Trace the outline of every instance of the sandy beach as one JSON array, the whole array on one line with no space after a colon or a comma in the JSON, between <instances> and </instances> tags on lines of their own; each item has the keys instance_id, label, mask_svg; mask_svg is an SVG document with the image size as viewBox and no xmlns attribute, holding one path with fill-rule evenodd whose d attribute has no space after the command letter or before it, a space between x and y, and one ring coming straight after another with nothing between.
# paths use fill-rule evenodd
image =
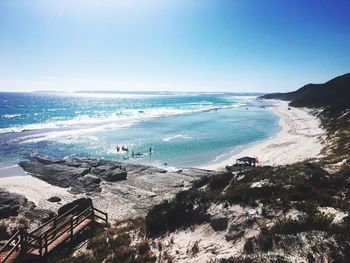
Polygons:
<instances>
[{"instance_id":1,"label":"sandy beach","mask_svg":"<svg viewBox=\"0 0 350 263\"><path fill-rule=\"evenodd\" d=\"M67 188L52 185L42 180L28 174L19 165L13 165L9 167L0 169L0 187L5 189L12 193L21 194L36 205L39 209L48 209L56 213L61 206L74 200L82 197L91 198L96 207L108 213L109 220L120 220L145 215L150 208L159 203L165 200L170 199L178 192L188 189L193 181L197 180L203 176L209 176L215 174L215 172L190 168L181 170L181 172L173 171L170 168L166 173L158 172L155 169L147 171L137 170L128 172L127 180L113 182L101 181L101 191L91 192L84 192L77 194L71 192L71 187ZM48 199L54 196L61 198L61 201L56 203L49 202Z\"/></svg>"},{"instance_id":2,"label":"sandy beach","mask_svg":"<svg viewBox=\"0 0 350 263\"><path fill-rule=\"evenodd\" d=\"M220 170L224 169L226 165L231 165L235 163L236 159L244 156L257 157L259 161L259 165L280 165L289 164L305 160L311 158L316 158L318 157L323 146L322 143L325 132L320 126L320 120L311 114L309 109L288 107L288 102L283 101L279 101L274 105L269 108L280 117L279 124L282 128L278 134L273 137L253 145L242 151L233 155L227 160L212 165L201 167L207 169Z\"/></svg>"},{"instance_id":3,"label":"sandy beach","mask_svg":"<svg viewBox=\"0 0 350 263\"><path fill-rule=\"evenodd\" d=\"M261 142L254 145L233 156L228 160L212 165L200 168L215 170L224 169L225 165L234 163L237 158L244 156L257 156L260 161L259 165L279 165L293 163L318 156L322 147L321 140L325 133L320 127L320 121L305 109L291 108L288 110L287 102L278 102L270 108L280 116L281 131L274 137ZM194 178L169 172L166 176L157 175L139 176L128 176L129 180L121 182L117 184L104 184L105 190L99 195L90 196L98 207L103 207L110 213L112 218L124 218L131 214L139 214L142 206L147 207L170 197L181 189L175 186L184 183L188 184ZM33 201L38 207L55 211L62 205L77 198L85 196L85 194L76 195L69 192L67 188L62 188L48 184L46 182L26 174L21 167L16 165L9 167L0 169L0 187L4 188L12 192L24 195L31 201ZM53 196L59 196L63 200L59 203L51 203L46 200ZM146 202L141 205L140 199Z\"/></svg>"}]
</instances>

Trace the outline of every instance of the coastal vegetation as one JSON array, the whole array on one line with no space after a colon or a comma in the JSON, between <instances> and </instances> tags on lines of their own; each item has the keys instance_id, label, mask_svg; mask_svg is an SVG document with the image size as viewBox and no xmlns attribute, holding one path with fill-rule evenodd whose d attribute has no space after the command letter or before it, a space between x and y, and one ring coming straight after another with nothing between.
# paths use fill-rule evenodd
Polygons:
<instances>
[{"instance_id":1,"label":"coastal vegetation","mask_svg":"<svg viewBox=\"0 0 350 263\"><path fill-rule=\"evenodd\" d=\"M290 262L293 254L297 253L309 262L315 262L320 259L335 262L343 262L350 259L350 216L347 212L350 207L350 162L349 158L350 150L349 113L350 106L348 100L336 98L334 92L342 92L348 94L350 79L349 74L320 85L310 84L293 93L267 95L262 98L271 98L291 100L291 106L312 108L315 115L319 117L327 133L327 142L323 150L323 157L315 160L308 160L294 164L274 167L270 166L257 167L237 172L226 172L203 177L193 183L190 189L180 192L172 199L164 201L150 209L145 218L133 221L121 228L122 223L105 230L98 231L88 242L87 249L90 254L87 261L86 254L76 257L71 262L91 261L93 257L108 262L172 262L179 251L171 251L161 243L168 237L182 231L193 230L201 226L209 224L215 232L225 232L226 241L235 243L245 240L240 256L224 258L207 262L253 262L257 260L269 262ZM196 257L202 250L199 239L187 247L188 257ZM258 234L250 237L246 235L252 229L258 229ZM239 208L246 212L239 215ZM252 215L246 211L256 211ZM333 98L325 100L326 96ZM169 243L174 243L173 237Z\"/></svg>"},{"instance_id":2,"label":"coastal vegetation","mask_svg":"<svg viewBox=\"0 0 350 263\"><path fill-rule=\"evenodd\" d=\"M320 119L327 133L327 137L321 157L287 165L251 167L247 169L233 172L211 172L200 170L179 170L173 173L186 175L194 180L191 185L178 192L173 198L160 201L149 209L145 216L119 221L108 226L95 229L92 236L86 236L87 242L72 254L72 249L59 251L53 258L54 262L92 263L99 262L128 262L133 263L150 262L175 262L178 257L191 259L190 262L202 262L198 258L202 255L209 256L206 262L346 262L350 261L350 161L350 101L338 97L335 93L349 94L350 73L323 84L310 84L293 93L265 95L261 98L290 100L290 106L311 108ZM147 166L127 166L113 162L96 163L95 159L74 159L74 167L70 161L52 165L56 160L46 160L21 164L29 170L49 169L50 173L59 166L64 166L68 170L73 166L79 176L74 176L75 193L101 192L101 186L116 180L127 181L126 177L136 180L140 174L146 171L159 177L164 175L167 171ZM220 246L228 246L219 251L205 244L205 239L211 238ZM81 180L86 174L93 174L94 181ZM55 184L66 183L66 174L61 175L61 182L56 178ZM0 237L8 232L6 226L0 225ZM201 171L201 176L192 176ZM47 175L46 180L53 180ZM82 243L77 241L76 247Z\"/></svg>"},{"instance_id":3,"label":"coastal vegetation","mask_svg":"<svg viewBox=\"0 0 350 263\"><path fill-rule=\"evenodd\" d=\"M348 262L350 253L350 237L349 233L350 217L348 213L350 206L350 161L349 157L350 151L350 101L345 98L349 97L350 73L323 84L316 85L312 84L307 85L295 92L284 94L272 94L261 98L290 100L290 106L312 108L314 113L321 119L323 127L327 130L327 141L321 158L289 165L273 167L267 166L254 168L232 174L226 173L202 179L194 183L191 190L180 193L171 201L158 205L151 209L146 218L146 224L147 234L151 237L191 227L215 220L208 211L211 206L221 204L227 207L238 205L245 207L260 208L263 218L271 220L269 226L260 224L260 235L247 239L244 246L243 258L227 259L227 262L247 262L256 259L267 261L289 262L288 256L288 248L284 245L279 245L287 242L288 246L296 248L306 242L312 243L312 239L320 236L324 237L313 246L313 251L308 253L306 257L309 262L314 262L320 258L335 262ZM325 213L323 207L332 208L336 213ZM335 220L335 214L342 214L342 210L344 215L341 220ZM259 252L270 252L271 256L259 256ZM178 213L182 215L174 220L171 215ZM294 211L297 216L288 216L289 211ZM247 224L243 227L249 228L252 224ZM344 98L339 98L339 94L344 94ZM226 218L224 228L230 218ZM156 227L156 219L160 219ZM300 254L307 253L300 250Z\"/></svg>"}]
</instances>

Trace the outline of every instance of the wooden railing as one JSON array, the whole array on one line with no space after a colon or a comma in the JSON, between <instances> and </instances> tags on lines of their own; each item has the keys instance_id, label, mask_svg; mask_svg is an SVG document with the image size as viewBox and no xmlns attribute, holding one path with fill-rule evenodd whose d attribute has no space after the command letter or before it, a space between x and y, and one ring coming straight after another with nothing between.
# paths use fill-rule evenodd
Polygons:
<instances>
[{"instance_id":1,"label":"wooden railing","mask_svg":"<svg viewBox=\"0 0 350 263\"><path fill-rule=\"evenodd\" d=\"M108 214L94 207L93 208L94 212L94 216L104 221L105 221L106 224L108 221Z\"/></svg>"},{"instance_id":2,"label":"wooden railing","mask_svg":"<svg viewBox=\"0 0 350 263\"><path fill-rule=\"evenodd\" d=\"M2 254L3 258L0 259L2 263L6 262L6 260L10 258L11 255L15 252L20 252L23 247L23 243L24 239L21 229L14 234L0 250L0 254ZM15 242L14 244L12 243Z\"/></svg>"},{"instance_id":3,"label":"wooden railing","mask_svg":"<svg viewBox=\"0 0 350 263\"><path fill-rule=\"evenodd\" d=\"M103 220L106 224L108 221L108 215L100 210L95 208L91 205L78 214L79 205L74 207L63 214L52 219L29 233L23 233L19 230L0 250L1 253L7 252L6 256L0 261L3 263L16 251L18 251L22 254L34 254L40 256L46 256L50 251L50 245L52 246L51 249L53 249L60 244L68 240L72 241L75 235L86 228L91 224L95 223L96 219ZM14 240L18 240L15 244L11 244Z\"/></svg>"},{"instance_id":4,"label":"wooden railing","mask_svg":"<svg viewBox=\"0 0 350 263\"><path fill-rule=\"evenodd\" d=\"M63 214L59 216L57 216L48 221L42 225L31 232L29 233L31 234L35 234L45 227L51 225L49 224L53 224L53 226L57 225L58 222L63 219L68 215L74 213L78 207L78 204L67 211Z\"/></svg>"},{"instance_id":5,"label":"wooden railing","mask_svg":"<svg viewBox=\"0 0 350 263\"><path fill-rule=\"evenodd\" d=\"M82 228L84 229L90 224L94 223L96 218L103 220L107 223L108 221L108 215L92 206L90 206L78 214L75 211L77 207L73 208L65 213L55 220L51 221L52 227L38 234L37 229L28 234L27 248L28 252L36 250L41 257L49 252L49 247L57 240L60 238L62 239L55 244L57 245L69 239L71 242L75 234L74 230L87 219L92 220L87 222L87 225Z\"/></svg>"}]
</instances>

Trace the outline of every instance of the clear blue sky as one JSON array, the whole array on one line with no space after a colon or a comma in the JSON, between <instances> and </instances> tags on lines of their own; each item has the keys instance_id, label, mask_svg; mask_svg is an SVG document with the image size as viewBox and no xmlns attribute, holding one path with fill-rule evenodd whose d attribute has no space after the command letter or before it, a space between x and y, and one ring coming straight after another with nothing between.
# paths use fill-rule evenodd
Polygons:
<instances>
[{"instance_id":1,"label":"clear blue sky","mask_svg":"<svg viewBox=\"0 0 350 263\"><path fill-rule=\"evenodd\" d=\"M140 90L217 91L257 91L264 92L293 90L309 82L323 82L337 75L350 72L350 2L346 0L290 0L162 0L111 0L0 0L0 91L13 90L20 91L43 90Z\"/></svg>"}]
</instances>

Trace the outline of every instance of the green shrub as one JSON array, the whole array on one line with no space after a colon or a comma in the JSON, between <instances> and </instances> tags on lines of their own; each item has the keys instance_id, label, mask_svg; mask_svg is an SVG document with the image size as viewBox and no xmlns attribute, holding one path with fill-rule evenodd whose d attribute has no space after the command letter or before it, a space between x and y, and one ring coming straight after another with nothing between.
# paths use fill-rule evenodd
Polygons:
<instances>
[{"instance_id":1,"label":"green shrub","mask_svg":"<svg viewBox=\"0 0 350 263\"><path fill-rule=\"evenodd\" d=\"M331 230L330 226L334 218L333 216L327 214L321 213L317 213L313 215L307 215L298 219L292 219L290 218L278 221L272 228L272 232L279 234L294 234L302 232L310 231L314 230L327 231Z\"/></svg>"},{"instance_id":2,"label":"green shrub","mask_svg":"<svg viewBox=\"0 0 350 263\"><path fill-rule=\"evenodd\" d=\"M219 175L213 176L211 177L208 184L210 190L222 190L229 184L233 177L233 174L231 173L224 173Z\"/></svg>"},{"instance_id":3,"label":"green shrub","mask_svg":"<svg viewBox=\"0 0 350 263\"><path fill-rule=\"evenodd\" d=\"M110 235L103 232L101 233L99 233L94 236L88 241L87 248L92 250L95 257L98 259L102 260L106 258L110 251L109 245L108 242L110 239L111 241L113 237Z\"/></svg>"},{"instance_id":4,"label":"green shrub","mask_svg":"<svg viewBox=\"0 0 350 263\"><path fill-rule=\"evenodd\" d=\"M138 244L138 253L141 255L143 255L149 252L150 251L150 247L149 242L145 240Z\"/></svg>"},{"instance_id":5,"label":"green shrub","mask_svg":"<svg viewBox=\"0 0 350 263\"><path fill-rule=\"evenodd\" d=\"M124 246L116 249L115 248L112 258L107 262L114 263L133 263L135 262L136 254L134 249L130 247L126 247Z\"/></svg>"},{"instance_id":6,"label":"green shrub","mask_svg":"<svg viewBox=\"0 0 350 263\"><path fill-rule=\"evenodd\" d=\"M210 177L208 176L204 176L206 177L203 177L193 182L192 187L192 188L197 189L202 187L208 184L208 183L210 179Z\"/></svg>"},{"instance_id":7,"label":"green shrub","mask_svg":"<svg viewBox=\"0 0 350 263\"><path fill-rule=\"evenodd\" d=\"M192 247L191 250L191 252L192 256L196 256L199 252L199 241L195 241L195 242Z\"/></svg>"},{"instance_id":8,"label":"green shrub","mask_svg":"<svg viewBox=\"0 0 350 263\"><path fill-rule=\"evenodd\" d=\"M280 190L273 186L265 186L257 188L251 188L250 183L237 183L228 187L224 195L224 199L225 199L232 203L237 203L241 204L246 205L256 206L256 201L259 200L264 203L270 203L276 193Z\"/></svg>"},{"instance_id":9,"label":"green shrub","mask_svg":"<svg viewBox=\"0 0 350 263\"><path fill-rule=\"evenodd\" d=\"M117 237L112 239L110 246L111 248L115 248L123 246L129 246L131 243L131 239L129 234L125 233L122 233L117 236Z\"/></svg>"},{"instance_id":10,"label":"green shrub","mask_svg":"<svg viewBox=\"0 0 350 263\"><path fill-rule=\"evenodd\" d=\"M256 249L259 251L267 252L272 250L273 246L274 236L274 234L266 228L262 226L260 235L259 236L250 238L247 240L244 246L244 251L249 254L250 254L254 253Z\"/></svg>"},{"instance_id":11,"label":"green shrub","mask_svg":"<svg viewBox=\"0 0 350 263\"><path fill-rule=\"evenodd\" d=\"M171 202L165 202L154 207L149 211L146 217L146 231L148 236L154 236L162 234L168 231L173 231L176 229L191 226L195 224L199 224L204 222L208 222L210 218L206 211L210 204L208 197L200 192L193 190L180 192Z\"/></svg>"}]
</instances>

